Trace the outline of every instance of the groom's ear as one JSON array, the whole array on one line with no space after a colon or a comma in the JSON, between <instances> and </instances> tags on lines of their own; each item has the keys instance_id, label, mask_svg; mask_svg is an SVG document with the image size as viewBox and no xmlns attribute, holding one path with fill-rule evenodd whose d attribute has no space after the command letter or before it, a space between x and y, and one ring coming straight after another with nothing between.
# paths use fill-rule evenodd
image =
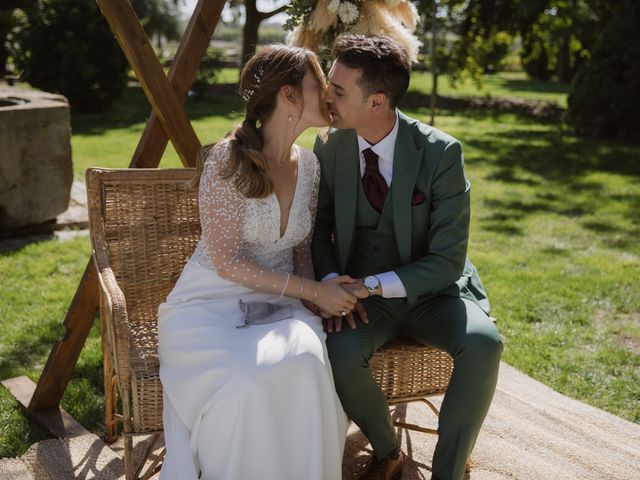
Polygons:
<instances>
[{"instance_id":1,"label":"groom's ear","mask_svg":"<svg viewBox=\"0 0 640 480\"><path fill-rule=\"evenodd\" d=\"M388 108L388 99L385 93L379 92L374 94L370 95L369 99L369 103L372 110L376 111L385 110Z\"/></svg>"}]
</instances>

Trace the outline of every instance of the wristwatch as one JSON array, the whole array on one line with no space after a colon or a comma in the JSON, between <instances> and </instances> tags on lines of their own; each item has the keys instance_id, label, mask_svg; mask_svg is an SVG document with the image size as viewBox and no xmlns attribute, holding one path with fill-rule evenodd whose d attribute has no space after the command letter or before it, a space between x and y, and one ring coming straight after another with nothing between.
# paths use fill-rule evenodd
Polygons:
<instances>
[{"instance_id":1,"label":"wristwatch","mask_svg":"<svg viewBox=\"0 0 640 480\"><path fill-rule=\"evenodd\" d=\"M368 276L364 278L363 283L364 287L368 290L369 296L376 295L381 295L381 285L379 279L375 276Z\"/></svg>"}]
</instances>

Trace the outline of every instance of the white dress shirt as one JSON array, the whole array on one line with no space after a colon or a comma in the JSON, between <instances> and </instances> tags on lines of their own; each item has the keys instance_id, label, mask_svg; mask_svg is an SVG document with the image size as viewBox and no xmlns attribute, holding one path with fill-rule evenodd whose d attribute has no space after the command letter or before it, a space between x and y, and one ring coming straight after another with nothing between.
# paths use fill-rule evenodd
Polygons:
<instances>
[{"instance_id":1,"label":"white dress shirt","mask_svg":"<svg viewBox=\"0 0 640 480\"><path fill-rule=\"evenodd\" d=\"M397 110L396 112L396 119L394 127L386 137L374 145L372 145L358 134L357 138L359 147L360 168L361 178L364 174L365 168L365 160L362 152L370 147L379 157L379 170L384 179L389 187L391 187L392 179L393 163L395 148L399 125ZM406 290L397 274L393 271L389 271L376 274L376 276L380 282L384 298L389 298L406 297ZM323 281L340 276L335 271L323 277Z\"/></svg>"}]
</instances>

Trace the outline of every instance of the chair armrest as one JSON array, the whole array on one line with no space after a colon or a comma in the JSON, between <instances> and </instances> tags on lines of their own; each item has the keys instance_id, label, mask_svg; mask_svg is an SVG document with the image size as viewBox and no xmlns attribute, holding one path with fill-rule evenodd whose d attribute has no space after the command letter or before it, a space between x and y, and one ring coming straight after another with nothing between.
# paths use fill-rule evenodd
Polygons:
<instances>
[{"instance_id":1,"label":"chair armrest","mask_svg":"<svg viewBox=\"0 0 640 480\"><path fill-rule=\"evenodd\" d=\"M107 347L114 368L118 377L121 387L127 385L126 390L129 390L130 374L129 350L130 346L129 329L129 321L125 297L110 266L105 242L99 233L94 231L92 235L93 257L100 286L100 292L102 296L101 314L105 314L106 337Z\"/></svg>"}]
</instances>

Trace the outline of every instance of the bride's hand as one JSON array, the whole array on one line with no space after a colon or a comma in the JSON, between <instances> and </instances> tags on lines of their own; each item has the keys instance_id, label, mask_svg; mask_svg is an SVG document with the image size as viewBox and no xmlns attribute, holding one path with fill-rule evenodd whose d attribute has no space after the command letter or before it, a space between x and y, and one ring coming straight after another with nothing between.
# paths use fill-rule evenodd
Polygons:
<instances>
[{"instance_id":1,"label":"bride's hand","mask_svg":"<svg viewBox=\"0 0 640 480\"><path fill-rule=\"evenodd\" d=\"M340 276L335 278L321 282L316 282L317 291L314 301L317 306L328 315L335 316L343 316L350 312L354 309L358 299L354 294L343 288L343 284L352 284L357 281L348 276Z\"/></svg>"}]
</instances>

